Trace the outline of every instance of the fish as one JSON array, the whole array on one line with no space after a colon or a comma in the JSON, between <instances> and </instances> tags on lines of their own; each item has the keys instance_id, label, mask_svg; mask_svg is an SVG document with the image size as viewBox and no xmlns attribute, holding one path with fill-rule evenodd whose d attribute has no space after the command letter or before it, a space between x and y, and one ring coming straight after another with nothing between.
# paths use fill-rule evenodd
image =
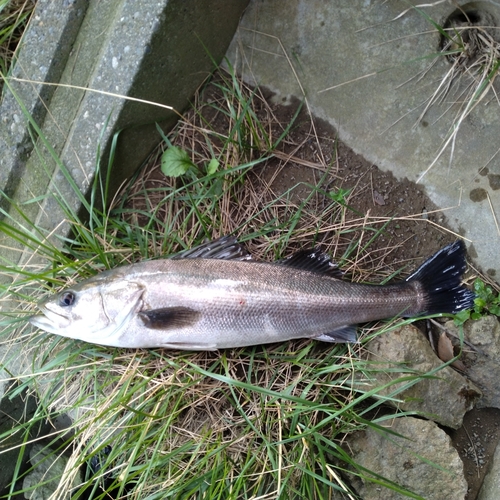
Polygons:
<instances>
[{"instance_id":1,"label":"fish","mask_svg":"<svg viewBox=\"0 0 500 500\"><path fill-rule=\"evenodd\" d=\"M41 313L28 319L32 325L50 333L101 345L125 348L162 348L203 351L266 344L303 338L332 343L357 342L357 324L396 317L414 317L442 313L454 314L473 307L475 294L460 284L466 268L465 245L459 240L443 248L427 260L405 280L385 285L355 283L343 279L337 265L317 248L301 250L290 257L272 263L254 260L234 236L225 236L168 258L144 261L107 270L50 296L38 304Z\"/></svg>"}]
</instances>

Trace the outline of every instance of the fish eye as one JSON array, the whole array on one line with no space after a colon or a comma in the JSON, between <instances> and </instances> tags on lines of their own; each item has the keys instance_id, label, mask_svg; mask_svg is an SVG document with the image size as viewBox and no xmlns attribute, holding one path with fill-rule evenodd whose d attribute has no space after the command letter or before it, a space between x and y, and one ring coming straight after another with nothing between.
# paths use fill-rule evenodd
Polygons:
<instances>
[{"instance_id":1,"label":"fish eye","mask_svg":"<svg viewBox=\"0 0 500 500\"><path fill-rule=\"evenodd\" d=\"M59 305L63 307L72 306L76 299L76 296L74 292L70 291L64 291L66 292L62 292L59 298Z\"/></svg>"}]
</instances>

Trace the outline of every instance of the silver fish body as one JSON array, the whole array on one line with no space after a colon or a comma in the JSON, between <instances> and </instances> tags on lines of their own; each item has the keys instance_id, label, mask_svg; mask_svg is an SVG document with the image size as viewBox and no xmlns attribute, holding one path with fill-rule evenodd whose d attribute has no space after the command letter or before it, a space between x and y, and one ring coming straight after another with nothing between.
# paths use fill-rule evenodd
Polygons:
<instances>
[{"instance_id":1,"label":"silver fish body","mask_svg":"<svg viewBox=\"0 0 500 500\"><path fill-rule=\"evenodd\" d=\"M283 262L273 264L243 260L228 260L217 258L188 258L147 261L106 271L42 302L39 306L43 314L30 318L31 323L49 332L98 344L121 347L138 348L158 347L197 350L205 350L280 342L296 338L309 338L332 342L356 341L356 324L396 316L415 316L425 313L437 312L433 300L443 312L457 312L472 305L473 294L458 284L464 267L463 246L451 250L448 256L437 255L428 260L409 280L391 285L367 285L345 282L322 272L307 270L308 265ZM452 292L436 285L436 266L449 282L452 274ZM311 251L308 262L315 263L324 255L316 256ZM428 280L438 292L430 290Z\"/></svg>"}]
</instances>

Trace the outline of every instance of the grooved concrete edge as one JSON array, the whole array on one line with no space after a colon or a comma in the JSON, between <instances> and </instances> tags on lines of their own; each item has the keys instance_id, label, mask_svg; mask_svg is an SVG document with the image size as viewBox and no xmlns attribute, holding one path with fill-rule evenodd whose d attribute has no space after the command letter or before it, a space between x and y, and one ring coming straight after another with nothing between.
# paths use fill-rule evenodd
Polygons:
<instances>
[{"instance_id":1,"label":"grooved concrete edge","mask_svg":"<svg viewBox=\"0 0 500 500\"><path fill-rule=\"evenodd\" d=\"M94 177L97 161L105 168L110 145L115 133L120 130L112 178L114 182L111 191L137 169L161 138L156 128L158 123L165 131L177 121L177 115L165 108L117 97L121 95L150 101L182 111L187 105L194 92L224 55L238 24L240 16L248 2L240 0L194 0L188 3L181 0L147 0L139 3L125 0L92 1L77 0L61 3L48 0L40 0L25 38L12 76L38 82L49 82L98 90L99 92L11 80L9 85L39 125L47 141L71 174L73 181L82 193L86 193ZM37 154L32 154L27 123L17 98L6 89L0 109L2 124L0 131L0 189L20 205L36 198L40 202L24 205L25 213L41 230L61 236L69 229L64 223L65 215L54 195L70 200L71 208L77 211L80 202L49 151L38 141ZM35 263L30 252L0 233L0 243L9 249L3 253L4 261ZM9 210L9 205L3 197L2 208ZM11 277L2 275L0 281L7 282Z\"/></svg>"}]
</instances>

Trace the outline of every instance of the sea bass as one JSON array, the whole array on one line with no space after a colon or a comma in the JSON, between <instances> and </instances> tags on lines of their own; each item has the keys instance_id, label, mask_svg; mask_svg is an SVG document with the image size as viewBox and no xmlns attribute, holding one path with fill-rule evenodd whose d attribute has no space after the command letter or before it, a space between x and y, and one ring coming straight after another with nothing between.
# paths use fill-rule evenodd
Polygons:
<instances>
[{"instance_id":1,"label":"sea bass","mask_svg":"<svg viewBox=\"0 0 500 500\"><path fill-rule=\"evenodd\" d=\"M272 343L299 338L308 338L328 342L356 342L356 324L398 316L409 317L439 313L455 313L472 307L475 294L460 285L465 268L465 245L460 241L448 245L426 261L404 281L386 285L374 285L345 282L337 276L338 271L330 258L316 249L300 252L287 259L271 263L253 261L233 237L224 237L167 259L145 261L108 270L50 297L38 305L43 314L30 317L31 324L48 332L97 344L128 348L166 348L192 350L206 350Z\"/></svg>"}]
</instances>

